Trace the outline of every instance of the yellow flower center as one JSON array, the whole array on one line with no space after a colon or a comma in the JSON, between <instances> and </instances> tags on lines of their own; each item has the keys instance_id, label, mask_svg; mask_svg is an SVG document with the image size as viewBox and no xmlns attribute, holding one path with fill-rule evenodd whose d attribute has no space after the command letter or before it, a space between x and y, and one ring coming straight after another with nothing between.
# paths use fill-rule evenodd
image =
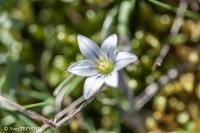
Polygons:
<instances>
[{"instance_id":1,"label":"yellow flower center","mask_svg":"<svg viewBox=\"0 0 200 133\"><path fill-rule=\"evenodd\" d=\"M109 74L113 71L114 67L114 64L112 63L113 62L107 59L101 59L97 61L98 67L99 72L104 75L108 75Z\"/></svg>"}]
</instances>

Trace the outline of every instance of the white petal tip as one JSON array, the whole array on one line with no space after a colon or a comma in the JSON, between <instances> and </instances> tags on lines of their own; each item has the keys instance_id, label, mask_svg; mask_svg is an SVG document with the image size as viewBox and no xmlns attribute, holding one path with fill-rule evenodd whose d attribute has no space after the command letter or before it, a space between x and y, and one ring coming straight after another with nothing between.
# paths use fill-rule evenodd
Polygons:
<instances>
[{"instance_id":1,"label":"white petal tip","mask_svg":"<svg viewBox=\"0 0 200 133\"><path fill-rule=\"evenodd\" d=\"M86 58L91 59L97 58L97 57L99 54L100 49L98 45L93 41L91 40L87 37L82 35L78 35L77 38L79 48L81 52Z\"/></svg>"},{"instance_id":2,"label":"white petal tip","mask_svg":"<svg viewBox=\"0 0 200 133\"><path fill-rule=\"evenodd\" d=\"M138 59L139 58L135 55L134 55L132 60L134 61L132 63L136 62Z\"/></svg>"},{"instance_id":3,"label":"white petal tip","mask_svg":"<svg viewBox=\"0 0 200 133\"><path fill-rule=\"evenodd\" d=\"M118 87L118 83L114 84L106 84L109 86L113 88L117 88Z\"/></svg>"},{"instance_id":4,"label":"white petal tip","mask_svg":"<svg viewBox=\"0 0 200 133\"><path fill-rule=\"evenodd\" d=\"M81 38L85 37L84 36L79 34L78 33L77 38L78 41L82 39Z\"/></svg>"},{"instance_id":5,"label":"white petal tip","mask_svg":"<svg viewBox=\"0 0 200 133\"><path fill-rule=\"evenodd\" d=\"M86 101L88 98L89 100L90 96L84 94L83 97Z\"/></svg>"},{"instance_id":6,"label":"white petal tip","mask_svg":"<svg viewBox=\"0 0 200 133\"><path fill-rule=\"evenodd\" d=\"M83 98L86 100L93 96L94 94L94 92L90 93L85 93L83 94Z\"/></svg>"},{"instance_id":7,"label":"white petal tip","mask_svg":"<svg viewBox=\"0 0 200 133\"><path fill-rule=\"evenodd\" d=\"M78 34L77 36L78 38L83 36L84 35Z\"/></svg>"},{"instance_id":8,"label":"white petal tip","mask_svg":"<svg viewBox=\"0 0 200 133\"><path fill-rule=\"evenodd\" d=\"M74 72L72 70L68 68L69 69L65 70L69 72L72 73Z\"/></svg>"},{"instance_id":9,"label":"white petal tip","mask_svg":"<svg viewBox=\"0 0 200 133\"><path fill-rule=\"evenodd\" d=\"M118 73L117 72L113 72L113 73L105 78L105 83L109 86L115 88L117 88L119 83L117 82L119 82L118 79Z\"/></svg>"},{"instance_id":10,"label":"white petal tip","mask_svg":"<svg viewBox=\"0 0 200 133\"><path fill-rule=\"evenodd\" d=\"M85 39L89 39L83 35L79 34L77 36L78 43L79 42Z\"/></svg>"},{"instance_id":11,"label":"white petal tip","mask_svg":"<svg viewBox=\"0 0 200 133\"><path fill-rule=\"evenodd\" d=\"M84 90L83 97L85 100L86 100L90 98L95 95L96 92L90 91L92 92L87 92L87 94Z\"/></svg>"},{"instance_id":12,"label":"white petal tip","mask_svg":"<svg viewBox=\"0 0 200 133\"><path fill-rule=\"evenodd\" d=\"M93 77L88 77L85 82L84 85L83 95L84 99L87 99L93 96L99 91L100 91L101 88L104 82L104 78L99 76L91 76Z\"/></svg>"},{"instance_id":13,"label":"white petal tip","mask_svg":"<svg viewBox=\"0 0 200 133\"><path fill-rule=\"evenodd\" d=\"M118 86L118 84L114 85L107 85L113 88L117 88Z\"/></svg>"},{"instance_id":14,"label":"white petal tip","mask_svg":"<svg viewBox=\"0 0 200 133\"><path fill-rule=\"evenodd\" d=\"M113 86L113 88L117 88L118 86L118 82L117 84Z\"/></svg>"},{"instance_id":15,"label":"white petal tip","mask_svg":"<svg viewBox=\"0 0 200 133\"><path fill-rule=\"evenodd\" d=\"M117 63L115 63L117 70L119 70L125 67L130 64L135 62L137 60L137 56L134 54L127 52L119 52L116 57L115 62Z\"/></svg>"},{"instance_id":16,"label":"white petal tip","mask_svg":"<svg viewBox=\"0 0 200 133\"><path fill-rule=\"evenodd\" d=\"M107 38L111 38L113 40L111 41L116 41L117 43L117 34L113 34L111 35Z\"/></svg>"},{"instance_id":17,"label":"white petal tip","mask_svg":"<svg viewBox=\"0 0 200 133\"><path fill-rule=\"evenodd\" d=\"M84 77L92 76L96 75L98 73L96 69L93 68L94 64L95 63L91 60L82 60L75 62L76 63L72 63L68 68L67 71L68 71L74 74L81 76L86 76Z\"/></svg>"},{"instance_id":18,"label":"white petal tip","mask_svg":"<svg viewBox=\"0 0 200 133\"><path fill-rule=\"evenodd\" d=\"M71 64L67 69L68 72L72 72L72 67L73 69L72 65L74 64Z\"/></svg>"},{"instance_id":19,"label":"white petal tip","mask_svg":"<svg viewBox=\"0 0 200 133\"><path fill-rule=\"evenodd\" d=\"M117 34L112 34L111 36L115 37L116 38L117 38Z\"/></svg>"}]
</instances>

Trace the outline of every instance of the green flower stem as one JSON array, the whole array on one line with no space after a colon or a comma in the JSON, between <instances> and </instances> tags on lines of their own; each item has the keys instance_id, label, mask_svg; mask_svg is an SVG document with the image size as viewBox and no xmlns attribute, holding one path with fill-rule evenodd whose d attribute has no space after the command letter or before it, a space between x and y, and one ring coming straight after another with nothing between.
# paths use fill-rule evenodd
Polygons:
<instances>
[{"instance_id":1,"label":"green flower stem","mask_svg":"<svg viewBox=\"0 0 200 133\"><path fill-rule=\"evenodd\" d=\"M34 108L44 106L49 104L45 101L43 102L33 104L25 105L24 104L24 108L29 109L30 108Z\"/></svg>"},{"instance_id":2,"label":"green flower stem","mask_svg":"<svg viewBox=\"0 0 200 133\"><path fill-rule=\"evenodd\" d=\"M82 77L76 77L76 78L71 84L68 89L68 86L67 88L67 92L66 90L65 95L69 95L69 93L73 91L77 86L78 88L78 86L84 78Z\"/></svg>"},{"instance_id":3,"label":"green flower stem","mask_svg":"<svg viewBox=\"0 0 200 133\"><path fill-rule=\"evenodd\" d=\"M72 81L70 80L74 78L74 75L72 74L70 74L66 79L61 82L55 90L54 93L54 95L57 95L64 86L70 81Z\"/></svg>"}]
</instances>

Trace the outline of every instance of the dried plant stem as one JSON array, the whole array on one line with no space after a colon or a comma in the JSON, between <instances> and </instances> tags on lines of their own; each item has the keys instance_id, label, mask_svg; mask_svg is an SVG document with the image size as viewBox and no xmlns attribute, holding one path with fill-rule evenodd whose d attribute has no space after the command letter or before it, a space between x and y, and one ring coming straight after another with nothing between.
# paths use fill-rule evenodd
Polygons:
<instances>
[{"instance_id":1,"label":"dried plant stem","mask_svg":"<svg viewBox=\"0 0 200 133\"><path fill-rule=\"evenodd\" d=\"M57 114L55 118L57 117L57 118L67 115L67 116L57 122L56 118L54 122L56 127L59 127L60 126L73 117L78 113L92 101L95 97L93 97L89 99L84 101L80 106L75 109L75 105L73 109L72 106L76 104L73 103L78 103L78 101L77 100L73 102L70 106L66 108ZM46 124L44 124L37 132L37 133L41 133L48 129L50 126Z\"/></svg>"},{"instance_id":2,"label":"dried plant stem","mask_svg":"<svg viewBox=\"0 0 200 133\"><path fill-rule=\"evenodd\" d=\"M78 105L84 101L83 97L81 97L79 98L72 103L67 107L65 108L56 115L54 119L54 123L56 125L55 123L58 123L56 122L60 120L59 119L66 115L71 111L75 109ZM37 132L37 133L41 133L50 127L49 125L45 124L41 126L41 127Z\"/></svg>"},{"instance_id":3,"label":"dried plant stem","mask_svg":"<svg viewBox=\"0 0 200 133\"><path fill-rule=\"evenodd\" d=\"M57 121L65 115L67 114L76 107L84 101L84 99L85 98L81 97L79 98L68 106L68 107L65 108L56 115L54 119L54 123L56 123L56 121Z\"/></svg>"},{"instance_id":4,"label":"dried plant stem","mask_svg":"<svg viewBox=\"0 0 200 133\"><path fill-rule=\"evenodd\" d=\"M40 129L35 132L37 133L41 133L49 128L49 125L45 124L43 125L39 128Z\"/></svg>"},{"instance_id":5,"label":"dried plant stem","mask_svg":"<svg viewBox=\"0 0 200 133\"><path fill-rule=\"evenodd\" d=\"M170 30L170 35L172 36L178 33L178 32L180 28L183 23L183 19L184 15L187 10L187 8L188 4L186 0L181 0L177 11L176 16ZM168 40L167 42L162 48L159 56L157 57L153 66L152 69L155 70L160 66L162 65L164 59L167 55L170 49L170 45L171 46Z\"/></svg>"},{"instance_id":6,"label":"dried plant stem","mask_svg":"<svg viewBox=\"0 0 200 133\"><path fill-rule=\"evenodd\" d=\"M60 90L55 96L57 97L55 98L56 112L57 112L61 111L62 105L63 100L66 94L68 94L72 89L73 91L73 87L74 89L77 85L78 84L82 81L83 78L78 78L74 80L77 80L73 83L76 84L71 86L66 86L66 89L63 85L62 90L60 88Z\"/></svg>"},{"instance_id":7,"label":"dried plant stem","mask_svg":"<svg viewBox=\"0 0 200 133\"><path fill-rule=\"evenodd\" d=\"M0 96L0 102L3 102L9 105L13 108L29 117L35 120L46 124L51 127L55 127L55 123L54 125L53 121L48 120L48 119L41 115L33 111L29 110L27 110L22 106L17 103L14 102L6 98L7 97Z\"/></svg>"},{"instance_id":8,"label":"dried plant stem","mask_svg":"<svg viewBox=\"0 0 200 133\"><path fill-rule=\"evenodd\" d=\"M92 101L95 97L93 97L83 102L78 108L71 112L65 117L56 123L56 127L58 127L71 118L78 113Z\"/></svg>"},{"instance_id":9,"label":"dried plant stem","mask_svg":"<svg viewBox=\"0 0 200 133\"><path fill-rule=\"evenodd\" d=\"M145 90L138 96L134 99L135 103L135 108L136 110L140 110L154 95L158 92L159 88L160 88L165 85L169 82L177 78L180 74L186 70L187 70L188 66L186 64L182 64L180 65L176 68L170 69L165 75L161 76L159 80L156 82L154 82L145 88Z\"/></svg>"},{"instance_id":10,"label":"dried plant stem","mask_svg":"<svg viewBox=\"0 0 200 133\"><path fill-rule=\"evenodd\" d=\"M92 101L93 101L96 96L101 92L102 92L103 89L99 90L101 91L96 92L93 96L88 99L84 99L83 97L78 98L77 100L72 103L67 107L58 113L55 117L54 121L55 127L59 127L60 126L73 117L83 109ZM45 124L43 125L42 125L40 129L36 132L38 133L41 133L48 129L50 126L46 124Z\"/></svg>"}]
</instances>

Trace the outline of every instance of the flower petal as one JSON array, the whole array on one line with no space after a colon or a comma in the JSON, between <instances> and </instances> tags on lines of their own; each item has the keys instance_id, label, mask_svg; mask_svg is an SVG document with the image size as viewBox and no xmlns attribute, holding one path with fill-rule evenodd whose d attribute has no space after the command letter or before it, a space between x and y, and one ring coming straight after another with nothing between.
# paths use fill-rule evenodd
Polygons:
<instances>
[{"instance_id":1,"label":"flower petal","mask_svg":"<svg viewBox=\"0 0 200 133\"><path fill-rule=\"evenodd\" d=\"M113 72L109 75L106 77L105 78L105 82L107 85L115 88L118 87L118 73L119 72L115 71Z\"/></svg>"},{"instance_id":2,"label":"flower petal","mask_svg":"<svg viewBox=\"0 0 200 133\"><path fill-rule=\"evenodd\" d=\"M104 81L104 77L103 77L99 75L95 75L97 76L88 77L85 82L84 85L84 93L83 95L85 99L87 99L94 95L96 92L100 90L102 85L103 85Z\"/></svg>"},{"instance_id":3,"label":"flower petal","mask_svg":"<svg viewBox=\"0 0 200 133\"><path fill-rule=\"evenodd\" d=\"M78 35L77 40L78 38L78 44L81 52L86 58L91 59L98 58L99 53L100 49L98 45L93 41L86 37L81 35Z\"/></svg>"},{"instance_id":4,"label":"flower petal","mask_svg":"<svg viewBox=\"0 0 200 133\"><path fill-rule=\"evenodd\" d=\"M115 64L116 70L118 70L122 69L122 68L127 66L127 65L136 61L137 60L137 56L128 52L119 52L116 57L115 60Z\"/></svg>"},{"instance_id":5,"label":"flower petal","mask_svg":"<svg viewBox=\"0 0 200 133\"><path fill-rule=\"evenodd\" d=\"M115 34L114 34L110 36L105 40L104 39L102 46L101 45L102 50L106 55L108 57L112 59L114 59L116 54L117 39L117 35Z\"/></svg>"},{"instance_id":6,"label":"flower petal","mask_svg":"<svg viewBox=\"0 0 200 133\"><path fill-rule=\"evenodd\" d=\"M72 64L68 67L68 71L74 74L81 76L93 76L98 74L98 72L95 68L95 64L96 65L92 60L87 59L85 60L81 60L76 62Z\"/></svg>"}]
</instances>

